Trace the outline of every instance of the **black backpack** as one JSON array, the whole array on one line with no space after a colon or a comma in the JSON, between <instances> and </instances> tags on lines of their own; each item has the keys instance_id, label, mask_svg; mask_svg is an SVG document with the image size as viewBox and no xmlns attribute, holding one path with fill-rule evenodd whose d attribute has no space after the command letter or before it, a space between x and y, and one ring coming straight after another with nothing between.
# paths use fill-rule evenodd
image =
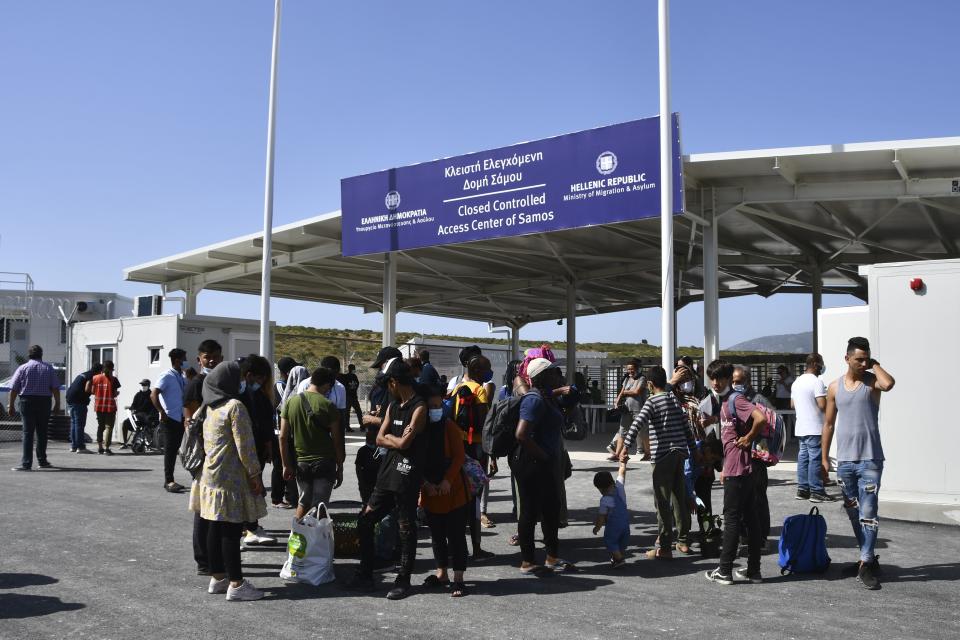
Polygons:
<instances>
[{"instance_id":1,"label":"black backpack","mask_svg":"<svg viewBox=\"0 0 960 640\"><path fill-rule=\"evenodd\" d=\"M524 396L513 395L494 404L486 416L482 431L482 448L484 452L493 457L501 457L510 455L517 446L516 429L520 419L520 406Z\"/></svg>"},{"instance_id":2,"label":"black backpack","mask_svg":"<svg viewBox=\"0 0 960 640\"><path fill-rule=\"evenodd\" d=\"M473 445L480 434L476 433L481 430L490 412L487 405L481 402L467 384L461 384L454 393L457 397L454 420L467 436L466 444Z\"/></svg>"}]
</instances>

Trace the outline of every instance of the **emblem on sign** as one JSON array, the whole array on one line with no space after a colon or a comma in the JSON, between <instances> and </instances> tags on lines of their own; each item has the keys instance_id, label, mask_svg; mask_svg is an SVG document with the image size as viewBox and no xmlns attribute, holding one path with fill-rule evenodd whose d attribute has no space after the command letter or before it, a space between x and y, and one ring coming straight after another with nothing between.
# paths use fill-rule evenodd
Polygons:
<instances>
[{"instance_id":1,"label":"emblem on sign","mask_svg":"<svg viewBox=\"0 0 960 640\"><path fill-rule=\"evenodd\" d=\"M400 194L395 190L387 193L385 197L385 204L388 209L392 210L396 210L399 206L401 201Z\"/></svg>"},{"instance_id":2,"label":"emblem on sign","mask_svg":"<svg viewBox=\"0 0 960 640\"><path fill-rule=\"evenodd\" d=\"M603 175L607 175L610 174L616 170L618 162L617 157L612 151L605 151L599 155L596 161L596 167L599 173Z\"/></svg>"}]
</instances>

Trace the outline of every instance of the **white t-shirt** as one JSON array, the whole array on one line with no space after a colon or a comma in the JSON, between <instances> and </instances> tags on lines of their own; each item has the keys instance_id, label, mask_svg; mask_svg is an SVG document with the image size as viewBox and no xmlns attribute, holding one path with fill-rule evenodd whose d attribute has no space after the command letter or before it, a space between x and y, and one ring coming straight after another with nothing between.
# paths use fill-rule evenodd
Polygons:
<instances>
[{"instance_id":1,"label":"white t-shirt","mask_svg":"<svg viewBox=\"0 0 960 640\"><path fill-rule=\"evenodd\" d=\"M347 409L346 388L340 381L335 381L329 393L325 397L333 403L337 409L343 410ZM306 392L311 383L311 378L306 378L298 385L297 390L298 393Z\"/></svg>"},{"instance_id":2,"label":"white t-shirt","mask_svg":"<svg viewBox=\"0 0 960 640\"><path fill-rule=\"evenodd\" d=\"M796 379L792 386L792 398L796 414L795 431L795 436L821 436L824 420L824 413L817 404L816 398L825 397L828 392L824 383L818 376L811 373L805 373Z\"/></svg>"}]
</instances>

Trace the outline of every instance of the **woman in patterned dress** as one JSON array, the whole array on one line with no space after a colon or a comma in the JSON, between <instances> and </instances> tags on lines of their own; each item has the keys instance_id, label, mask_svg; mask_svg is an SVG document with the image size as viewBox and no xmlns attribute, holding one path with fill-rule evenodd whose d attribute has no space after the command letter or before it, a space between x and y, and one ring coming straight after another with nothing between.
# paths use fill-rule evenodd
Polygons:
<instances>
[{"instance_id":1,"label":"woman in patterned dress","mask_svg":"<svg viewBox=\"0 0 960 640\"><path fill-rule=\"evenodd\" d=\"M243 577L240 556L240 541L244 522L254 521L267 515L260 476L261 468L257 457L249 414L239 399L242 378L240 365L235 362L223 362L207 375L203 385L203 405L198 412L198 418L204 411L203 434L205 457L202 471L191 487L190 510L199 513L201 518L208 521L207 549L211 574L208 592L212 594L226 594L226 600L259 600L264 594Z\"/></svg>"}]
</instances>

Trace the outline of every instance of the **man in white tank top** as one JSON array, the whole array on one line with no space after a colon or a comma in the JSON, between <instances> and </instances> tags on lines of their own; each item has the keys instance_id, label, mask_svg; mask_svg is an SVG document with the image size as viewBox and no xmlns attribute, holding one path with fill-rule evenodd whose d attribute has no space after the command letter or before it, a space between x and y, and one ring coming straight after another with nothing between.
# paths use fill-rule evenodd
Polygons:
<instances>
[{"instance_id":1,"label":"man in white tank top","mask_svg":"<svg viewBox=\"0 0 960 640\"><path fill-rule=\"evenodd\" d=\"M871 356L869 341L865 338L856 337L849 340L845 359L848 366L847 373L829 385L822 439L822 475L825 481L829 471L828 456L834 433L837 437L837 477L844 494L844 506L850 519L860 550L860 561L856 568L857 578L869 590L879 589L877 557L874 553L878 530L878 495L884 463L884 456L880 439L878 416L881 392L888 392L894 387L895 381Z\"/></svg>"}]
</instances>

